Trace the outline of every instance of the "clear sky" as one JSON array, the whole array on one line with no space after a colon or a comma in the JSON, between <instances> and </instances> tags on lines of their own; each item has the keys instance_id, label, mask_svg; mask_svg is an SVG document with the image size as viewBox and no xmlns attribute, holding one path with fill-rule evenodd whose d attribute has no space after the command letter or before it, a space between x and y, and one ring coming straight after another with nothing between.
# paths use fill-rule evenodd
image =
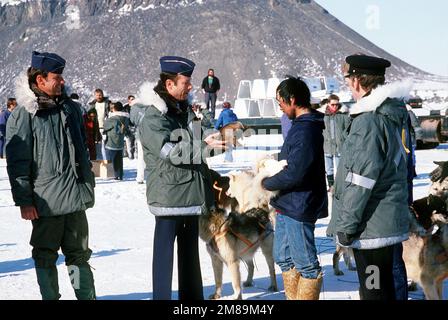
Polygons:
<instances>
[{"instance_id":1,"label":"clear sky","mask_svg":"<svg viewBox=\"0 0 448 320\"><path fill-rule=\"evenodd\" d=\"M314 0L320 5L326 9L334 16L363 36L386 51L403 60L425 71L440 75L448 76L448 0L425 0L421 1L415 0Z\"/></svg>"}]
</instances>

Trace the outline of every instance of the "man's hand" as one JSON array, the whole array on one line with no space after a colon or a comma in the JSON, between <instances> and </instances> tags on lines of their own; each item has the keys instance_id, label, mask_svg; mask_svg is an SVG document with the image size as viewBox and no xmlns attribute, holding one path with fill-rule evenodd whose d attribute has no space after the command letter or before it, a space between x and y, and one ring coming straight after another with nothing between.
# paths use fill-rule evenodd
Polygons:
<instances>
[{"instance_id":1,"label":"man's hand","mask_svg":"<svg viewBox=\"0 0 448 320\"><path fill-rule=\"evenodd\" d=\"M22 218L26 220L30 220L39 219L39 217L37 211L35 207L31 205L32 206L22 206L20 207L21 213Z\"/></svg>"},{"instance_id":2,"label":"man's hand","mask_svg":"<svg viewBox=\"0 0 448 320\"><path fill-rule=\"evenodd\" d=\"M216 133L210 135L205 138L204 140L207 144L209 147L214 148L222 149L226 150L227 148L226 143L224 140L220 139L221 135L220 132L216 132Z\"/></svg>"},{"instance_id":3,"label":"man's hand","mask_svg":"<svg viewBox=\"0 0 448 320\"><path fill-rule=\"evenodd\" d=\"M352 235L347 234L342 232L337 232L337 242L343 246L350 246L353 242L355 239L356 238Z\"/></svg>"},{"instance_id":4,"label":"man's hand","mask_svg":"<svg viewBox=\"0 0 448 320\"><path fill-rule=\"evenodd\" d=\"M439 166L435 169L429 174L432 182L435 182L439 180L444 180L448 175L448 161L438 162L439 161L435 161L433 162Z\"/></svg>"}]
</instances>

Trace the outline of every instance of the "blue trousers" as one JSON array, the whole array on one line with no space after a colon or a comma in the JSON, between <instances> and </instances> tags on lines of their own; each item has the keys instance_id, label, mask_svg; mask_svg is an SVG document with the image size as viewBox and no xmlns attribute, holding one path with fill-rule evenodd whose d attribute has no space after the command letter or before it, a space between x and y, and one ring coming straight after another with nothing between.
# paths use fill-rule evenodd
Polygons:
<instances>
[{"instance_id":1,"label":"blue trousers","mask_svg":"<svg viewBox=\"0 0 448 320\"><path fill-rule=\"evenodd\" d=\"M207 109L209 109L211 113L211 120L214 121L215 115L216 102L217 98L217 93L205 92L205 103L207 107Z\"/></svg>"},{"instance_id":2,"label":"blue trousers","mask_svg":"<svg viewBox=\"0 0 448 320\"><path fill-rule=\"evenodd\" d=\"M314 235L315 223L301 222L281 214L277 214L276 219L276 224L274 240L274 259L284 273L294 267L300 272L302 277L309 279L316 279L321 271L321 268L317 256L317 251L315 246Z\"/></svg>"},{"instance_id":3,"label":"blue trousers","mask_svg":"<svg viewBox=\"0 0 448 320\"><path fill-rule=\"evenodd\" d=\"M172 286L173 260L174 242L177 237L178 278L179 296L179 300L203 300L203 290L198 247L198 216L175 216L171 217L156 217L156 223L154 237L153 260L153 300L171 300Z\"/></svg>"}]
</instances>

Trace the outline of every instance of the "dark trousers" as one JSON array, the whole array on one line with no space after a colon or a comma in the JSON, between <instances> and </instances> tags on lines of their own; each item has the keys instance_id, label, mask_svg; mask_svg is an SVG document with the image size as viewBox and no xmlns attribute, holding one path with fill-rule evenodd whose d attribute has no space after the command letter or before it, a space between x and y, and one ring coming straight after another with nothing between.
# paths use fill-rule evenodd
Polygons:
<instances>
[{"instance_id":1,"label":"dark trousers","mask_svg":"<svg viewBox=\"0 0 448 320\"><path fill-rule=\"evenodd\" d=\"M58 258L58 250L61 248L64 255L66 265L81 265L89 260L92 252L88 247L88 224L85 212L83 211L64 215L48 217L40 217L32 222L33 228L30 243L33 246L32 255L36 267L47 268L55 266Z\"/></svg>"},{"instance_id":2,"label":"dark trousers","mask_svg":"<svg viewBox=\"0 0 448 320\"><path fill-rule=\"evenodd\" d=\"M179 300L203 300L203 290L198 247L198 216L187 216L183 217L156 217L156 223L154 237L153 260L153 300L171 300L172 284L174 242L177 237L178 278L179 296Z\"/></svg>"},{"instance_id":3,"label":"dark trousers","mask_svg":"<svg viewBox=\"0 0 448 320\"><path fill-rule=\"evenodd\" d=\"M122 180L123 178L123 150L114 150L106 149L107 160L112 161L113 165L115 178L118 179Z\"/></svg>"},{"instance_id":4,"label":"dark trousers","mask_svg":"<svg viewBox=\"0 0 448 320\"><path fill-rule=\"evenodd\" d=\"M360 286L360 296L361 300L396 300L394 278L393 272L394 250L394 245L377 249L363 250L354 249L354 254ZM373 283L377 285L372 287ZM373 269L377 272L372 272Z\"/></svg>"},{"instance_id":5,"label":"dark trousers","mask_svg":"<svg viewBox=\"0 0 448 320\"><path fill-rule=\"evenodd\" d=\"M3 158L4 156L4 148L5 138L4 136L0 136L0 158Z\"/></svg>"},{"instance_id":6,"label":"dark trousers","mask_svg":"<svg viewBox=\"0 0 448 320\"><path fill-rule=\"evenodd\" d=\"M403 248L402 243L397 243L399 244L394 245L393 254L393 270L394 282L395 286L396 300L408 300L408 293L407 274L405 264L402 256L403 252Z\"/></svg>"},{"instance_id":7,"label":"dark trousers","mask_svg":"<svg viewBox=\"0 0 448 320\"><path fill-rule=\"evenodd\" d=\"M207 107L207 109L209 109L211 113L211 117L212 121L214 120L215 116L215 112L217 96L217 93L207 92L205 92L205 103Z\"/></svg>"}]
</instances>

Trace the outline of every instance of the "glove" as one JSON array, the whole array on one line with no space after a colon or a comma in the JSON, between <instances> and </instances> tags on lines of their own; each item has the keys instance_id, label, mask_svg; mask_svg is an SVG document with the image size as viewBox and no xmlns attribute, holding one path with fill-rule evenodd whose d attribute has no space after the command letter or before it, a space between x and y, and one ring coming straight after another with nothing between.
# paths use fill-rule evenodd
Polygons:
<instances>
[{"instance_id":1,"label":"glove","mask_svg":"<svg viewBox=\"0 0 448 320\"><path fill-rule=\"evenodd\" d=\"M439 161L435 161L433 162L439 166L435 169L429 174L432 182L436 182L436 181L445 179L448 175L448 161L438 162Z\"/></svg>"},{"instance_id":2,"label":"glove","mask_svg":"<svg viewBox=\"0 0 448 320\"><path fill-rule=\"evenodd\" d=\"M352 235L347 234L342 232L337 232L337 242L343 246L350 246L353 242L355 239L356 238Z\"/></svg>"}]
</instances>

